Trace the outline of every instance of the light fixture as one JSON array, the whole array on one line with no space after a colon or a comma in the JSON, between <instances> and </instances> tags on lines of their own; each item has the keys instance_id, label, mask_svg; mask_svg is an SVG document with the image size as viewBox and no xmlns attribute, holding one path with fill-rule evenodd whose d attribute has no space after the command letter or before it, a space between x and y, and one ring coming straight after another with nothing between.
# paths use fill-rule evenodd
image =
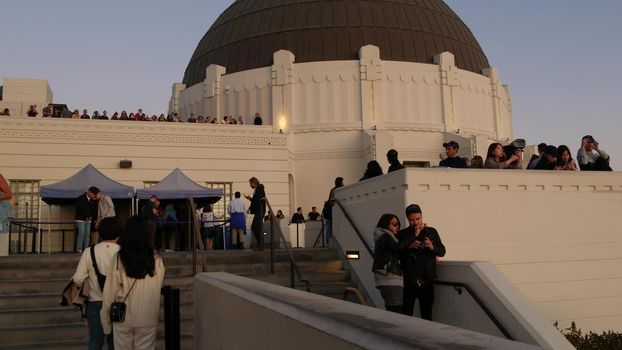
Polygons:
<instances>
[{"instance_id":1,"label":"light fixture","mask_svg":"<svg viewBox=\"0 0 622 350\"><path fill-rule=\"evenodd\" d=\"M346 251L346 259L351 260L359 260L360 256L359 251Z\"/></svg>"},{"instance_id":2,"label":"light fixture","mask_svg":"<svg viewBox=\"0 0 622 350\"><path fill-rule=\"evenodd\" d=\"M282 134L282 130L285 129L286 129L287 124L287 120L284 114L281 114L279 118L279 128Z\"/></svg>"}]
</instances>

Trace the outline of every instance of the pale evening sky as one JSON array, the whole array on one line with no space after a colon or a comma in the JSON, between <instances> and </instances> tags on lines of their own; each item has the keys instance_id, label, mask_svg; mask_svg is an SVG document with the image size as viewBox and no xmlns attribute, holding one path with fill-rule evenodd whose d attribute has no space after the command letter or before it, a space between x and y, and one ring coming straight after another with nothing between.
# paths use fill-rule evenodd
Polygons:
<instances>
[{"instance_id":1,"label":"pale evening sky","mask_svg":"<svg viewBox=\"0 0 622 350\"><path fill-rule=\"evenodd\" d=\"M198 42L221 12L234 1L230 0L178 1L148 0L95 2L78 0L24 0L4 2L0 40L0 79L7 77L41 78L48 80L53 90L55 102L66 103L72 108L114 111L134 111L141 106L149 114L166 113L172 84L182 80L184 71ZM445 0L474 33L492 65L498 68L502 82L509 85L513 104L514 136L526 139L529 145L544 142L555 145L566 144L575 153L584 134L592 134L611 155L614 170L622 163L622 138L616 134L621 131L622 69L618 61L622 55L622 0L581 1L577 0Z\"/></svg>"}]
</instances>

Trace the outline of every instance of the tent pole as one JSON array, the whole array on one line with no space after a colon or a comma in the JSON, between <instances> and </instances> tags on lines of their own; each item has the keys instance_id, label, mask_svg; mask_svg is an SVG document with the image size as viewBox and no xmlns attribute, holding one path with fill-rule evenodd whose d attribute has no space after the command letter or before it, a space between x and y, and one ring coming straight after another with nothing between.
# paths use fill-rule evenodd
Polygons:
<instances>
[{"instance_id":1,"label":"tent pole","mask_svg":"<svg viewBox=\"0 0 622 350\"><path fill-rule=\"evenodd\" d=\"M48 246L48 254L51 254L51 220L52 212L51 205L48 205ZM63 249L64 251L64 246Z\"/></svg>"}]
</instances>

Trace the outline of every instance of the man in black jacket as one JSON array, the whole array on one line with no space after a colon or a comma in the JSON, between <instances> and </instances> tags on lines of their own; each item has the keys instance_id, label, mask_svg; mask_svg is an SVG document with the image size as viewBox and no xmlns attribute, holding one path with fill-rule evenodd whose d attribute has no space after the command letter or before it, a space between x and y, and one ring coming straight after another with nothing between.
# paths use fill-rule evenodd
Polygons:
<instances>
[{"instance_id":1,"label":"man in black jacket","mask_svg":"<svg viewBox=\"0 0 622 350\"><path fill-rule=\"evenodd\" d=\"M249 185L254 191L253 196L245 195L246 198L251 201L249 209L250 213L254 215L251 226L251 230L256 240L257 249L263 250L262 222L266 212L265 203L265 190L263 186L256 177L249 178Z\"/></svg>"},{"instance_id":2,"label":"man in black jacket","mask_svg":"<svg viewBox=\"0 0 622 350\"><path fill-rule=\"evenodd\" d=\"M420 309L421 317L428 320L432 320L432 308L434 300L434 292L433 281L436 276L436 258L444 256L446 252L445 248L438 233L434 228L426 226L423 222L421 208L416 204L411 204L406 209L406 215L410 226L398 232L397 237L400 241L406 241L415 237L415 239L403 255L401 260L404 282L404 295L403 299L404 311L405 315L413 315L415 300L419 298Z\"/></svg>"},{"instance_id":3,"label":"man in black jacket","mask_svg":"<svg viewBox=\"0 0 622 350\"><path fill-rule=\"evenodd\" d=\"M76 251L81 253L84 249L90 245L90 241L91 225L93 218L97 218L97 202L94 200L96 195L100 192L98 188L92 186L84 193L76 199L75 221L77 232Z\"/></svg>"}]
</instances>

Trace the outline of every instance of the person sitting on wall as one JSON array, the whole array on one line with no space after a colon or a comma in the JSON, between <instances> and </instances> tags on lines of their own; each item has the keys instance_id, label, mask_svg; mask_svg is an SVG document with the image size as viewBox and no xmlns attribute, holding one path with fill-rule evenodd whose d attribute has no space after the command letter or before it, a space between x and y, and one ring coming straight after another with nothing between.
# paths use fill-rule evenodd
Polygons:
<instances>
[{"instance_id":1,"label":"person sitting on wall","mask_svg":"<svg viewBox=\"0 0 622 350\"><path fill-rule=\"evenodd\" d=\"M375 177L383 175L383 172L381 167L379 164L376 160L373 160L368 162L367 167L363 176L359 181L361 181Z\"/></svg>"},{"instance_id":2,"label":"person sitting on wall","mask_svg":"<svg viewBox=\"0 0 622 350\"><path fill-rule=\"evenodd\" d=\"M419 205L415 204L410 204L405 211L409 226L398 232L397 237L400 242L407 242L412 240L407 249L403 254L401 258L401 265L404 281L404 295L403 299L404 311L406 315L412 316L416 299L419 298L420 311L421 317L428 320L432 320L432 310L434 299L434 289L433 282L436 277L436 269L437 257L444 257L446 250L436 229L427 226L423 222L422 211Z\"/></svg>"},{"instance_id":3,"label":"person sitting on wall","mask_svg":"<svg viewBox=\"0 0 622 350\"><path fill-rule=\"evenodd\" d=\"M458 156L459 144L454 141L450 141L442 144L445 149L447 157L439 162L439 167L460 168L467 168L468 166L466 160L463 158Z\"/></svg>"},{"instance_id":4,"label":"person sitting on wall","mask_svg":"<svg viewBox=\"0 0 622 350\"><path fill-rule=\"evenodd\" d=\"M521 158L517 154L512 154L510 158L506 159L504 152L503 147L500 143L493 143L488 147L487 158L483 168L490 169L505 169L509 168L510 164Z\"/></svg>"},{"instance_id":5,"label":"person sitting on wall","mask_svg":"<svg viewBox=\"0 0 622 350\"><path fill-rule=\"evenodd\" d=\"M568 170L572 171L577 170L577 166L572 157L570 151L568 147L564 145L560 145L557 149L558 157L557 159L556 170Z\"/></svg>"},{"instance_id":6,"label":"person sitting on wall","mask_svg":"<svg viewBox=\"0 0 622 350\"><path fill-rule=\"evenodd\" d=\"M312 209L312 211L308 213L308 220L311 221L315 221L322 220L321 218L321 214L317 211L317 207L313 206Z\"/></svg>"},{"instance_id":7,"label":"person sitting on wall","mask_svg":"<svg viewBox=\"0 0 622 350\"><path fill-rule=\"evenodd\" d=\"M302 212L302 207L298 207L296 213L294 213L291 219L291 223L299 224L300 223L304 223L305 221L304 216Z\"/></svg>"},{"instance_id":8,"label":"person sitting on wall","mask_svg":"<svg viewBox=\"0 0 622 350\"><path fill-rule=\"evenodd\" d=\"M545 149L542 155L537 163L533 169L536 170L555 170L557 163L557 159L558 155L556 146L548 145Z\"/></svg>"},{"instance_id":9,"label":"person sitting on wall","mask_svg":"<svg viewBox=\"0 0 622 350\"><path fill-rule=\"evenodd\" d=\"M5 108L1 113L0 111L0 115L5 116L11 116L10 114L10 110L7 108Z\"/></svg>"},{"instance_id":10,"label":"person sitting on wall","mask_svg":"<svg viewBox=\"0 0 622 350\"><path fill-rule=\"evenodd\" d=\"M404 165L399 161L398 156L398 152L394 149L390 149L387 153L387 159L390 164L390 166L388 170L388 173L399 170L404 168Z\"/></svg>"},{"instance_id":11,"label":"person sitting on wall","mask_svg":"<svg viewBox=\"0 0 622 350\"><path fill-rule=\"evenodd\" d=\"M603 149L599 148L599 144L591 135L587 135L582 138L581 147L577 154L577 161L581 170L584 171L613 171L609 164L610 162L610 157Z\"/></svg>"}]
</instances>

